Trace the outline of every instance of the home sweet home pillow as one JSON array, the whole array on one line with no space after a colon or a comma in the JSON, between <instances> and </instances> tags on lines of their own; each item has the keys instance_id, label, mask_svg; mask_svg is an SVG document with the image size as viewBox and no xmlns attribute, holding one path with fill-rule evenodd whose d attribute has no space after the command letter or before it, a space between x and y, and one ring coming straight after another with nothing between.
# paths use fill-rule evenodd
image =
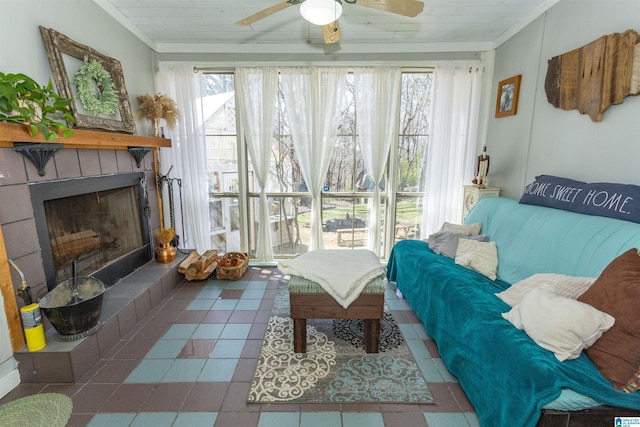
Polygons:
<instances>
[{"instance_id":1,"label":"home sweet home pillow","mask_svg":"<svg viewBox=\"0 0 640 427\"><path fill-rule=\"evenodd\" d=\"M541 175L536 177L534 182L527 185L519 203L543 206L591 215L607 217L640 223L640 186L627 184L603 183L587 183L570 179L548 175Z\"/></svg>"}]
</instances>

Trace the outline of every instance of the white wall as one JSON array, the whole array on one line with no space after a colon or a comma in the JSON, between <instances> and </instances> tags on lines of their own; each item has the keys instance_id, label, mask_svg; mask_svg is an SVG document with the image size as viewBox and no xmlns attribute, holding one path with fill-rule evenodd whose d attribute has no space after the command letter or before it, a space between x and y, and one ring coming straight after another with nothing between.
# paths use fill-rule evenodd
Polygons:
<instances>
[{"instance_id":1,"label":"white wall","mask_svg":"<svg viewBox=\"0 0 640 427\"><path fill-rule=\"evenodd\" d=\"M640 32L640 0L563 0L497 49L492 86L493 100L490 108L494 108L498 81L522 73L520 97L517 115L496 119L492 113L487 125L486 141L491 158L490 183L503 188L503 195L512 198L519 198L525 185L538 174L552 174L590 182L601 181L640 184L640 96L627 97L622 104L611 106L603 115L602 122L592 122L589 116L573 110L567 111L555 108L547 101L544 86L548 59L587 44L603 35L633 29Z\"/></svg>"},{"instance_id":2,"label":"white wall","mask_svg":"<svg viewBox=\"0 0 640 427\"><path fill-rule=\"evenodd\" d=\"M77 42L88 46L105 55L115 58L121 62L127 90L133 114L137 111L136 95L147 93L154 93L153 71L155 53L146 45L90 0L58 0L54 1L36 0L0 0L0 68L2 73L23 73L33 78L41 84L46 84L49 79L53 79L43 42L39 30L39 26L56 30ZM138 134L150 135L151 131L149 123L136 121Z\"/></svg>"},{"instance_id":3,"label":"white wall","mask_svg":"<svg viewBox=\"0 0 640 427\"><path fill-rule=\"evenodd\" d=\"M153 72L154 52L89 0L58 0L54 1L36 0L0 0L0 71L4 73L23 73L33 78L41 84L46 84L52 75L43 42L39 30L39 26L53 29L73 39L121 62L127 90L133 112L137 111L136 95L147 93L154 93ZM0 355L0 397L9 392L20 380L11 351L7 357L4 353L11 348L4 306L0 297L0 346L3 350ZM136 121L138 134L150 135L150 124Z\"/></svg>"}]
</instances>

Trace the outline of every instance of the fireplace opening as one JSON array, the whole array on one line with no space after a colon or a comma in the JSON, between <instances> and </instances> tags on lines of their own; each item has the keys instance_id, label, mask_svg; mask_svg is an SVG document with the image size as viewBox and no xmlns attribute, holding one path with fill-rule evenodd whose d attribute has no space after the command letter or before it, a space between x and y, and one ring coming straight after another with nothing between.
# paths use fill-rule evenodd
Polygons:
<instances>
[{"instance_id":1,"label":"fireplace opening","mask_svg":"<svg viewBox=\"0 0 640 427\"><path fill-rule=\"evenodd\" d=\"M77 276L92 276L102 281L107 287L153 258L147 213L148 207L146 198L144 172L112 175L59 180L29 184L48 290L72 276L72 263L76 261Z\"/></svg>"}]
</instances>

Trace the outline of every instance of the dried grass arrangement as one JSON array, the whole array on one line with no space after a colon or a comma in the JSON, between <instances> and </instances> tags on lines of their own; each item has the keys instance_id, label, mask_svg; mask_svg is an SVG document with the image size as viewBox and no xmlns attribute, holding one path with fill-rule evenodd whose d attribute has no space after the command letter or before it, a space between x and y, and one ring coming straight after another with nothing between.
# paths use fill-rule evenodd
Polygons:
<instances>
[{"instance_id":1,"label":"dried grass arrangement","mask_svg":"<svg viewBox=\"0 0 640 427\"><path fill-rule=\"evenodd\" d=\"M156 95L146 94L137 96L137 100L139 104L139 118L145 118L151 120L153 128L153 137L161 137L160 124L160 120L163 118L168 128L172 129L177 125L180 115L176 102L166 95L161 93L154 94Z\"/></svg>"},{"instance_id":2,"label":"dried grass arrangement","mask_svg":"<svg viewBox=\"0 0 640 427\"><path fill-rule=\"evenodd\" d=\"M155 236L158 242L161 246L165 246L169 244L174 238L176 233L174 228L161 228L155 231Z\"/></svg>"}]
</instances>

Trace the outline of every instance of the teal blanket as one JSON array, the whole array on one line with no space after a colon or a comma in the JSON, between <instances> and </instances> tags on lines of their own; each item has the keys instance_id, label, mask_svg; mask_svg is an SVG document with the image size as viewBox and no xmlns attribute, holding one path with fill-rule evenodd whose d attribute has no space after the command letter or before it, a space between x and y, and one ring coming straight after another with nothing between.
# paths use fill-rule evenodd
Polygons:
<instances>
[{"instance_id":1,"label":"teal blanket","mask_svg":"<svg viewBox=\"0 0 640 427\"><path fill-rule=\"evenodd\" d=\"M500 315L511 308L494 295L510 285L500 280L492 281L480 274L455 264L453 259L433 253L425 242L414 240L403 240L395 245L388 260L387 275L389 280L395 282L438 346L439 353L451 373L455 375L476 411L482 426L498 427L503 426L534 426L539 418L542 406L559 397L562 388L569 388L603 403L640 410L640 393L628 394L617 391L600 373L584 353L577 359L561 362L550 352L538 346L521 330L517 329Z\"/></svg>"}]
</instances>

